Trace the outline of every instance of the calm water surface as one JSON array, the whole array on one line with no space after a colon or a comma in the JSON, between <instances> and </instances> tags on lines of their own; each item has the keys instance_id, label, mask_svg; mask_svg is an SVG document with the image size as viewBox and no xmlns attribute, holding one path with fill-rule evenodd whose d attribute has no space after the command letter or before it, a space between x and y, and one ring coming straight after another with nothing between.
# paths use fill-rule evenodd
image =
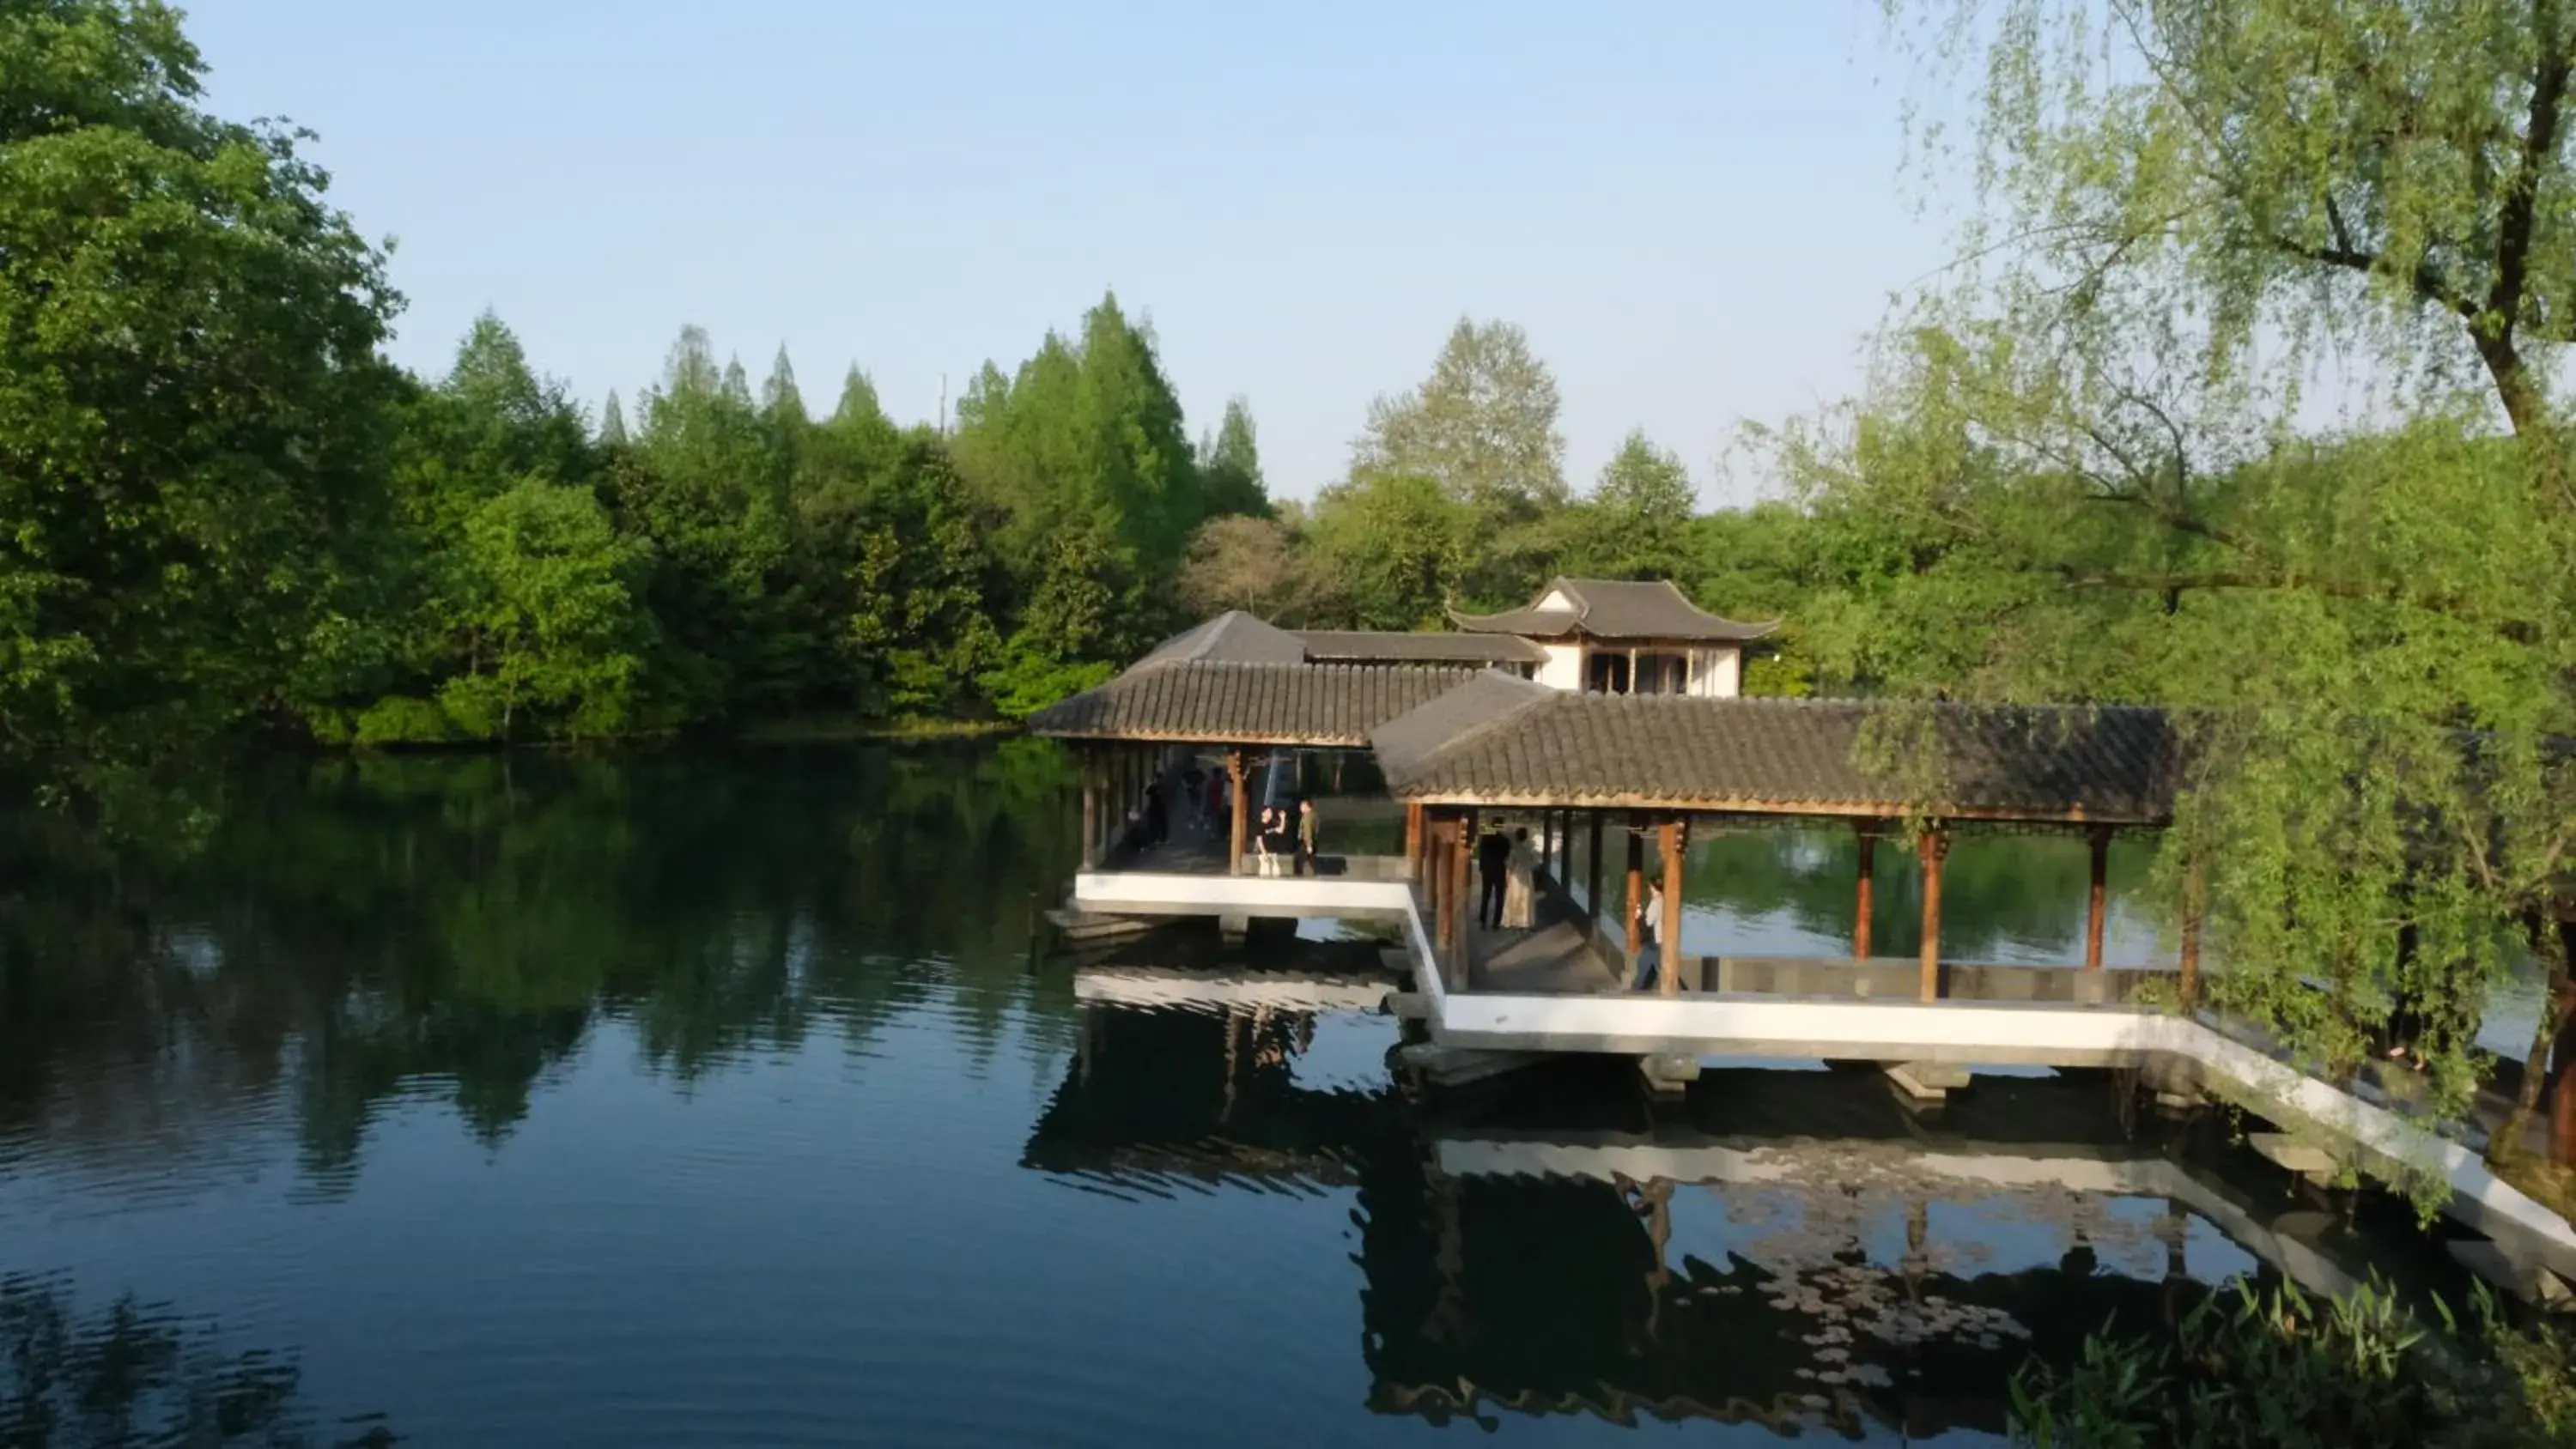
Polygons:
<instances>
[{"instance_id":1,"label":"calm water surface","mask_svg":"<svg viewBox=\"0 0 2576 1449\"><path fill-rule=\"evenodd\" d=\"M1684 1105L1651 1110L1619 1072L1576 1065L1437 1107L1406 1101L1383 1067L1395 1028L1379 1017L1084 1005L1073 965L1034 955L1034 908L1060 893L1075 842L1065 764L1045 745L602 761L395 758L280 765L238 777L203 849L19 870L0 946L0 1444L185 1443L644 1444L1377 1442L1491 1430L1532 1443L1686 1434L1752 1443L1795 1429L1873 1442L1993 1443L2007 1375L2113 1317L2148 1330L2217 1282L2286 1273L2325 1288L2377 1269L2415 1290L2455 1287L2388 1206L2312 1203L2218 1134L2128 1119L2101 1077L1988 1077L1939 1115L1908 1113L1876 1078L1820 1071L1712 1072ZM1830 834L1711 840L1694 866L1694 947L1833 952L1847 929L1849 848ZM2080 949L2082 848L2003 840L1953 855L1949 927L1963 956L2063 961ZM1366 972L1376 952L1323 925L1254 964ZM1215 942L1164 938L1130 952L1143 963L1223 965ZM2112 959L2148 960L2153 935L2115 908ZM1909 950L1906 884L1893 880L1879 939Z\"/></svg>"}]
</instances>

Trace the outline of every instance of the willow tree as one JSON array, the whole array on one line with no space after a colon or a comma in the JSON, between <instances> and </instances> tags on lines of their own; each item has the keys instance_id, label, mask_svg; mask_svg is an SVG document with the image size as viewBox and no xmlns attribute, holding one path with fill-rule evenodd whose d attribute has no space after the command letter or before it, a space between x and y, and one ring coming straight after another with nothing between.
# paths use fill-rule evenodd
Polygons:
<instances>
[{"instance_id":1,"label":"willow tree","mask_svg":"<svg viewBox=\"0 0 2576 1449\"><path fill-rule=\"evenodd\" d=\"M2353 1060L2401 986L2434 1008L2437 1081L2455 1110L2468 1099L2467 1033L2485 989L2528 938L2549 970L2534 1067L2568 1012L2565 934L2536 928L2567 897L2576 779L2562 742L2576 737L2576 505L2554 377L2576 321L2576 209L2567 96L2576 22L2556 0L2005 0L1994 6L1888 0L1893 32L1934 75L1970 79L1978 202L1961 263L1877 404L1840 431L1791 433L1789 451L1829 521L1882 542L1887 566L1834 604L1844 666L1927 690L2145 698L2193 707L2194 770L2177 824L2169 887L2185 909L2206 909L2230 963L2213 990L2331 1060ZM2394 435L2302 442L2290 428L2322 375L2413 419Z\"/></svg>"}]
</instances>

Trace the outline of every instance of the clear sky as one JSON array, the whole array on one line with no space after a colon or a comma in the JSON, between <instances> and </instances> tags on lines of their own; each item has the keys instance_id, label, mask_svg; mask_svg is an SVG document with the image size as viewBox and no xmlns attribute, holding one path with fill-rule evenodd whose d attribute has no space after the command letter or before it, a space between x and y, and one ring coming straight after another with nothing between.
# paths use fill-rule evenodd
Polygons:
<instances>
[{"instance_id":1,"label":"clear sky","mask_svg":"<svg viewBox=\"0 0 2576 1449\"><path fill-rule=\"evenodd\" d=\"M1710 502L1741 500L1750 477L1720 487L1714 465L1745 419L1775 419L1850 393L1887 299L1941 265L1952 217L1919 215L1898 113L1906 72L1882 47L1874 0L1713 0L1088 4L1072 0L888 7L838 0L733 4L584 0L201 0L189 12L223 114L284 116L316 130L337 198L368 236L396 238L400 362L437 372L478 310L491 306L588 403L649 383L681 324L701 324L758 378L783 342L812 408L826 411L850 362L866 367L898 418L927 420L987 357L1014 368L1050 326L1069 329L1107 287L1151 321L1195 431L1238 392L1251 401L1273 493L1302 497L1339 474L1370 397L1416 383L1460 314L1517 321L1560 380L1570 479L1584 487L1631 425L1684 456Z\"/></svg>"}]
</instances>

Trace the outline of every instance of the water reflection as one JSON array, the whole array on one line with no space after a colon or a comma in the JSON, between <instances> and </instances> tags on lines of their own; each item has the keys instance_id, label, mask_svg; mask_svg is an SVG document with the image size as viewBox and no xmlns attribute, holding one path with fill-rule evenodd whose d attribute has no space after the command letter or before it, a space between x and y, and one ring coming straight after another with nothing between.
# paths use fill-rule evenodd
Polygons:
<instances>
[{"instance_id":1,"label":"water reflection","mask_svg":"<svg viewBox=\"0 0 2576 1449\"><path fill-rule=\"evenodd\" d=\"M205 1120L290 1114L315 1183L346 1186L373 1117L388 1101L425 1091L446 1098L476 1137L494 1146L528 1115L532 1091L606 1018L631 1022L648 1065L683 1085L748 1053L796 1050L820 1021L860 1046L892 1020L954 990L956 1027L989 1046L1006 1012L1049 988L1027 973L1037 906L1070 866L1064 757L1031 741L991 748L774 753L743 760L367 757L281 764L230 783L220 824L202 849L174 861L129 857L81 871L38 839L0 842L16 891L0 898L0 1152L11 1135L114 1144L202 1142L221 1134L170 1130L169 1113Z\"/></svg>"},{"instance_id":2,"label":"water reflection","mask_svg":"<svg viewBox=\"0 0 2576 1449\"><path fill-rule=\"evenodd\" d=\"M283 763L227 781L222 819L200 849L96 858L0 837L0 1273L17 1273L15 1326L58 1394L121 1343L165 1374L149 1403L272 1404L382 1405L424 1442L491 1444L1062 1440L1328 1442L1413 1436L1425 1419L1544 1413L1562 1438L1657 1414L1827 1426L2000 1425L2001 1383L2026 1352L2062 1353L2108 1315L2151 1317L2240 1271L2322 1284L2411 1261L2219 1142L2124 1118L2102 1079L1985 1079L1936 1118L1909 1113L1870 1076L1713 1074L1680 1111L1649 1112L1622 1068L1568 1064L1481 1098L1410 1102L1385 1070L1394 1023L1350 1011L1148 1009L1090 1004L1073 969L1033 957L1032 916L1063 887L1077 835L1062 755L1015 744L626 760L384 757ZM1761 836L1703 842L1707 910L1840 926L1848 876L1832 845ZM1387 978L1370 942L1266 941L1228 956L1208 932L1121 948L1124 965L1300 975L1310 1000L1368 1000ZM2082 913L2080 852L2071 875L1955 892L1959 921L1990 912L1997 942L2070 930ZM220 1315L222 1336L159 1310L110 1310L126 1291ZM225 1344L304 1344L288 1380Z\"/></svg>"},{"instance_id":3,"label":"water reflection","mask_svg":"<svg viewBox=\"0 0 2576 1449\"><path fill-rule=\"evenodd\" d=\"M2209 1130L2127 1118L2109 1074L1989 1078L1931 1117L1903 1105L1871 1072L1712 1072L1679 1108L1652 1109L1617 1067L1566 1063L1456 1107L1408 1109L1383 1078L1296 1069L1319 1037L1314 1017L1253 1007L1144 1009L1086 1006L1084 1049L1033 1128L1022 1163L1086 1191L1146 1200L1184 1191L1354 1192L1363 1278L1358 1317L1373 1412L1432 1419L1581 1414L1611 1421L1697 1418L1842 1432L2002 1432L2008 1378L2033 1355L2062 1359L2103 1324L2165 1325L2220 1281L2284 1276L2317 1293L2343 1292L2376 1269L2417 1291L2446 1278L2419 1256L2373 1254L2351 1221L2290 1200L2257 1169L2228 1174L2229 1147Z\"/></svg>"},{"instance_id":4,"label":"water reflection","mask_svg":"<svg viewBox=\"0 0 2576 1449\"><path fill-rule=\"evenodd\" d=\"M79 1305L75 1286L62 1275L0 1274L0 1444L55 1449L141 1445L295 1445L386 1446L400 1441L379 1416L369 1415L319 1428L301 1401L299 1368L293 1357L264 1349L231 1350L214 1324L187 1320L168 1306L123 1298L88 1310Z\"/></svg>"}]
</instances>

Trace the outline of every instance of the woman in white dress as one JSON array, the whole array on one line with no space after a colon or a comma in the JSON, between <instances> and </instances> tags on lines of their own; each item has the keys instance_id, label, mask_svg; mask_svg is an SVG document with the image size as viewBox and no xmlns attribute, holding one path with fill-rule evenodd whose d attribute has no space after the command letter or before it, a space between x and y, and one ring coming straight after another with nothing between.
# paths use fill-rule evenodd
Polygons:
<instances>
[{"instance_id":1,"label":"woman in white dress","mask_svg":"<svg viewBox=\"0 0 2576 1449\"><path fill-rule=\"evenodd\" d=\"M1534 927L1535 872L1538 857L1530 841L1527 827L1517 829L1508 862L1502 924L1506 930L1528 930Z\"/></svg>"}]
</instances>

